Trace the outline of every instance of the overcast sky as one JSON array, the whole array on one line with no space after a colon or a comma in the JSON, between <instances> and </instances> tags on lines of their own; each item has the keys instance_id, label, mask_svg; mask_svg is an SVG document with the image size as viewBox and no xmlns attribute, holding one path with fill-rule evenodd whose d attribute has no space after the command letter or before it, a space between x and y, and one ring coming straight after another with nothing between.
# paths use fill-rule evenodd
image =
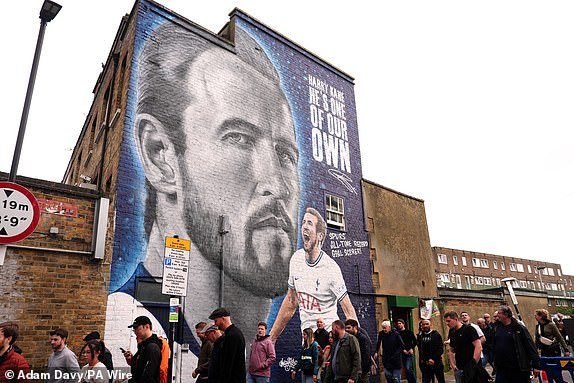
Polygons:
<instances>
[{"instance_id":1,"label":"overcast sky","mask_svg":"<svg viewBox=\"0 0 574 383\"><path fill-rule=\"evenodd\" d=\"M574 228L574 155L572 134L574 122L574 1L378 1L374 2L324 1L198 1L166 0L159 3L216 33L228 20L228 14L236 6L355 78L355 86L364 178L425 201L431 245L560 263L565 274L574 274L573 248ZM132 10L132 0L59 0L64 9L47 27L18 174L60 182L91 104L93 87L106 59L122 16ZM9 173L40 23L38 15L42 0L27 0L6 4L0 32L3 37L1 68L2 137L0 141L0 170Z\"/></svg>"}]
</instances>

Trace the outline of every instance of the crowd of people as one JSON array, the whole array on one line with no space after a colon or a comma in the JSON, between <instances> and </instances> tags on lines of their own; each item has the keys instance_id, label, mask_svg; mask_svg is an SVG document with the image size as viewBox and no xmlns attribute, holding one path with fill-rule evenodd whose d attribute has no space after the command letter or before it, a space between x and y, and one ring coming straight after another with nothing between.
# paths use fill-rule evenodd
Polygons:
<instances>
[{"instance_id":1,"label":"crowd of people","mask_svg":"<svg viewBox=\"0 0 574 383\"><path fill-rule=\"evenodd\" d=\"M502 305L492 316L486 313L473 324L469 312L448 311L443 315L448 331L447 339L434 329L429 319L420 320L417 334L408 329L405 319L383 320L375 348L366 330L354 319L326 323L322 317L316 320L316 329L307 326L302 332L302 343L299 357L291 371L292 380L300 379L302 383L366 383L372 375L382 371L388 383L400 383L403 368L408 383L416 383L415 366L415 348L418 348L418 360L423 383L445 383L445 361L453 371L456 383L527 383L541 371L540 357L570 356L570 344L561 317L552 319L546 309L537 309L534 316L537 322L533 338L521 320L515 318L510 307ZM53 351L48 360L45 382L102 383L124 381L139 383L167 383L170 352L167 341L154 334L151 320L146 316L138 316L129 327L133 329L138 345L135 355L129 350L121 350L130 371L122 376L115 375L111 352L106 347L98 332L87 334L79 355L85 364L81 367L75 354L67 347L68 331L62 327L50 331L50 343ZM200 322L194 327L201 344L197 365L191 375L200 383L270 383L271 367L276 362L275 341L269 334L266 322L258 322L256 336L247 349L245 339L240 329L232 323L230 311L219 307L208 316L214 323ZM15 343L19 334L18 324L14 322L0 323L0 382L29 382L32 377L28 363ZM558 377L548 373L549 382L559 381ZM491 365L490 373L484 368Z\"/></svg>"}]
</instances>

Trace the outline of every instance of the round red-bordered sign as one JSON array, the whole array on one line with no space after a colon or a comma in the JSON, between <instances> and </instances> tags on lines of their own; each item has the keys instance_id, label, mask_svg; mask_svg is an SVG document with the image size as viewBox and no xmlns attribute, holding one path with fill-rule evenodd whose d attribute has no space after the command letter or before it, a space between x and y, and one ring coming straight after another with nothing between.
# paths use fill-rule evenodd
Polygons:
<instances>
[{"instance_id":1,"label":"round red-bordered sign","mask_svg":"<svg viewBox=\"0 0 574 383\"><path fill-rule=\"evenodd\" d=\"M40 213L38 202L34 195L26 188L18 184L10 182L0 182L0 244L6 244L19 241L30 235L35 229L39 221Z\"/></svg>"}]
</instances>

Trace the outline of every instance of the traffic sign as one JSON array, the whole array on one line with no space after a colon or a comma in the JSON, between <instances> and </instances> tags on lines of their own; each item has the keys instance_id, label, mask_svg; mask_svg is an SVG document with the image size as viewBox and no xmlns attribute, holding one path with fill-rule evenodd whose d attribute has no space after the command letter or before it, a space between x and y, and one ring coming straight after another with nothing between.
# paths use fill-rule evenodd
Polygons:
<instances>
[{"instance_id":1,"label":"traffic sign","mask_svg":"<svg viewBox=\"0 0 574 383\"><path fill-rule=\"evenodd\" d=\"M187 284L188 280L189 264L191 241L174 237L166 237L163 267L162 294L176 296L187 296Z\"/></svg>"},{"instance_id":2,"label":"traffic sign","mask_svg":"<svg viewBox=\"0 0 574 383\"><path fill-rule=\"evenodd\" d=\"M38 202L32 193L24 187L18 184L10 182L0 182L0 244L6 244L19 241L30 235L35 229L39 221L40 213Z\"/></svg>"}]
</instances>

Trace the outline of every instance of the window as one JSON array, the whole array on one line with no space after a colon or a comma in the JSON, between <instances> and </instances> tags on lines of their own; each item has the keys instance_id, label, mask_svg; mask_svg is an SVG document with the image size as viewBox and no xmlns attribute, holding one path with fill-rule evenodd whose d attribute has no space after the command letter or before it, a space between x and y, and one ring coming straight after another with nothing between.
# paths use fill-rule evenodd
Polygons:
<instances>
[{"instance_id":1,"label":"window","mask_svg":"<svg viewBox=\"0 0 574 383\"><path fill-rule=\"evenodd\" d=\"M454 265L458 265L458 257L456 256L451 257L453 258L453 263Z\"/></svg>"},{"instance_id":2,"label":"window","mask_svg":"<svg viewBox=\"0 0 574 383\"><path fill-rule=\"evenodd\" d=\"M475 277L475 283L478 285L483 285L483 277L477 277L479 276Z\"/></svg>"},{"instance_id":3,"label":"window","mask_svg":"<svg viewBox=\"0 0 574 383\"><path fill-rule=\"evenodd\" d=\"M532 273L532 269L530 263L528 266L527 264L528 272L528 273Z\"/></svg>"},{"instance_id":4,"label":"window","mask_svg":"<svg viewBox=\"0 0 574 383\"><path fill-rule=\"evenodd\" d=\"M517 267L515 263L510 263L509 265L510 271L517 271Z\"/></svg>"},{"instance_id":5,"label":"window","mask_svg":"<svg viewBox=\"0 0 574 383\"><path fill-rule=\"evenodd\" d=\"M505 270L505 266L504 262L501 262L500 267L501 265L501 270Z\"/></svg>"},{"instance_id":6,"label":"window","mask_svg":"<svg viewBox=\"0 0 574 383\"><path fill-rule=\"evenodd\" d=\"M493 267L494 269L498 269L498 265L497 261L493 261L492 264L493 262Z\"/></svg>"},{"instance_id":7,"label":"window","mask_svg":"<svg viewBox=\"0 0 574 383\"><path fill-rule=\"evenodd\" d=\"M481 259L480 262L482 268L489 268L488 260L485 259Z\"/></svg>"},{"instance_id":8,"label":"window","mask_svg":"<svg viewBox=\"0 0 574 383\"><path fill-rule=\"evenodd\" d=\"M489 277L485 277L483 278L484 284L484 285L491 286L492 284L492 279Z\"/></svg>"},{"instance_id":9,"label":"window","mask_svg":"<svg viewBox=\"0 0 574 383\"><path fill-rule=\"evenodd\" d=\"M547 271L547 275L553 276L555 275L554 273L554 269L552 268L546 268L545 270Z\"/></svg>"},{"instance_id":10,"label":"window","mask_svg":"<svg viewBox=\"0 0 574 383\"><path fill-rule=\"evenodd\" d=\"M466 257L461 257L463 266L467 266L467 262Z\"/></svg>"},{"instance_id":11,"label":"window","mask_svg":"<svg viewBox=\"0 0 574 383\"><path fill-rule=\"evenodd\" d=\"M527 287L527 282L522 280L519 281L520 288L527 288L528 286Z\"/></svg>"},{"instance_id":12,"label":"window","mask_svg":"<svg viewBox=\"0 0 574 383\"><path fill-rule=\"evenodd\" d=\"M328 228L335 229L343 231L345 230L344 207L344 201L342 198L327 194L326 197L326 218Z\"/></svg>"},{"instance_id":13,"label":"window","mask_svg":"<svg viewBox=\"0 0 574 383\"><path fill-rule=\"evenodd\" d=\"M447 255L445 254L438 254L437 253L438 263L443 264L447 264Z\"/></svg>"},{"instance_id":14,"label":"window","mask_svg":"<svg viewBox=\"0 0 574 383\"><path fill-rule=\"evenodd\" d=\"M146 277L137 277L136 280L136 286L135 297L138 301L143 302L162 303L169 304L169 296L162 294L162 282L160 278Z\"/></svg>"},{"instance_id":15,"label":"window","mask_svg":"<svg viewBox=\"0 0 574 383\"><path fill-rule=\"evenodd\" d=\"M472 258L472 263L473 267L480 267L480 260L477 258Z\"/></svg>"},{"instance_id":16,"label":"window","mask_svg":"<svg viewBox=\"0 0 574 383\"><path fill-rule=\"evenodd\" d=\"M557 269L557 274L559 277L562 276L561 270L559 269Z\"/></svg>"}]
</instances>

